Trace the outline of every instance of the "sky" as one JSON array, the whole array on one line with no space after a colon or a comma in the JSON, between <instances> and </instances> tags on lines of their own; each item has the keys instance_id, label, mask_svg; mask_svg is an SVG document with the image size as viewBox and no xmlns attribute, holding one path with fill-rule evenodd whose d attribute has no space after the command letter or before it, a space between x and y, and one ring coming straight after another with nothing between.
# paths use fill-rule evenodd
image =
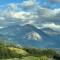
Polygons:
<instances>
[{"instance_id":1,"label":"sky","mask_svg":"<svg viewBox=\"0 0 60 60\"><path fill-rule=\"evenodd\" d=\"M13 24L18 24L23 25L28 24L32 24L39 28L44 27L44 28L47 27L54 29L57 31L60 29L60 0L0 0L0 28Z\"/></svg>"},{"instance_id":2,"label":"sky","mask_svg":"<svg viewBox=\"0 0 60 60\"><path fill-rule=\"evenodd\" d=\"M60 6L60 0L35 0L38 1L42 6L53 9L55 8L59 8ZM29 1L27 0L0 0L0 5L4 5L12 3L22 3L24 1Z\"/></svg>"}]
</instances>

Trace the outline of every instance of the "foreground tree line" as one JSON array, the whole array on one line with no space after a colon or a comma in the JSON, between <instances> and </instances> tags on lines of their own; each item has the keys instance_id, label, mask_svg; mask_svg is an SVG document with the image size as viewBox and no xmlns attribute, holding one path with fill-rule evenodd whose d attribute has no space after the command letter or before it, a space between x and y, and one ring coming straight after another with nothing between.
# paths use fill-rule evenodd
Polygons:
<instances>
[{"instance_id":1,"label":"foreground tree line","mask_svg":"<svg viewBox=\"0 0 60 60\"><path fill-rule=\"evenodd\" d=\"M53 49L49 49L49 48L42 49L30 48L25 48L25 50L31 54L31 55L39 57L44 56L49 57L47 58L59 59L60 60L60 53L57 52Z\"/></svg>"},{"instance_id":2,"label":"foreground tree line","mask_svg":"<svg viewBox=\"0 0 60 60\"><path fill-rule=\"evenodd\" d=\"M43 49L31 48L18 48L21 49L27 52L29 54L24 55L20 54L18 54L14 51L12 51L9 49L7 48L9 47L2 44L0 44L0 59L4 59L17 58L22 59L24 57L29 57L30 56L35 57L41 60L48 60L48 58L52 58L58 60L60 60L60 53L57 52L53 49L47 49L49 48ZM17 48L19 47L14 47ZM32 60L32 59L31 58L31 60ZM36 58L36 60L37 60L37 59Z\"/></svg>"}]
</instances>

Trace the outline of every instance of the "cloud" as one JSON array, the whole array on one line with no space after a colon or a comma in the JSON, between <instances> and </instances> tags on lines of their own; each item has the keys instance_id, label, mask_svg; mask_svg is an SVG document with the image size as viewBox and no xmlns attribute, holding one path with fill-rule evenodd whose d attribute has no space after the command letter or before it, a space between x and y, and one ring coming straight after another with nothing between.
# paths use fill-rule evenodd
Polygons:
<instances>
[{"instance_id":1,"label":"cloud","mask_svg":"<svg viewBox=\"0 0 60 60\"><path fill-rule=\"evenodd\" d=\"M49 2L54 3L60 3L60 0L48 0Z\"/></svg>"},{"instance_id":2,"label":"cloud","mask_svg":"<svg viewBox=\"0 0 60 60\"><path fill-rule=\"evenodd\" d=\"M8 4L8 8L16 9L17 8L17 4L13 3L9 3L11 4Z\"/></svg>"},{"instance_id":3,"label":"cloud","mask_svg":"<svg viewBox=\"0 0 60 60\"><path fill-rule=\"evenodd\" d=\"M19 19L23 20L27 20L28 19L29 20L37 18L37 14L36 16L34 13L21 11L19 12L14 12L13 14L13 11L10 15L10 17Z\"/></svg>"},{"instance_id":4,"label":"cloud","mask_svg":"<svg viewBox=\"0 0 60 60\"><path fill-rule=\"evenodd\" d=\"M53 23L49 24L48 23L43 25L45 27L56 28L60 28L60 25L57 25Z\"/></svg>"},{"instance_id":5,"label":"cloud","mask_svg":"<svg viewBox=\"0 0 60 60\"><path fill-rule=\"evenodd\" d=\"M60 12L60 8L56 9L55 9L52 11L56 14L58 14Z\"/></svg>"},{"instance_id":6,"label":"cloud","mask_svg":"<svg viewBox=\"0 0 60 60\"><path fill-rule=\"evenodd\" d=\"M38 14L37 16L36 12L34 12L35 8L36 10L39 5L37 6L36 7L37 4L35 0L26 0L28 1L23 1L23 2L19 4L20 3L11 3L6 5L4 10L0 11L3 13L0 14L1 15L5 18L7 19L5 20L10 22L11 21L17 21L25 23L23 22L28 23L30 24L34 22L31 20L36 20L38 18ZM30 4L29 5L29 3L30 3ZM33 11L33 9L34 9L34 10ZM27 12L27 10L28 10L28 11ZM4 12L2 12L2 11L3 11Z\"/></svg>"},{"instance_id":7,"label":"cloud","mask_svg":"<svg viewBox=\"0 0 60 60\"><path fill-rule=\"evenodd\" d=\"M4 17L0 17L0 20L5 20L5 18Z\"/></svg>"},{"instance_id":8,"label":"cloud","mask_svg":"<svg viewBox=\"0 0 60 60\"><path fill-rule=\"evenodd\" d=\"M54 23L49 23L51 24L47 23L46 24L42 24L43 28L50 28L54 30L59 31L60 29L60 25L58 25Z\"/></svg>"},{"instance_id":9,"label":"cloud","mask_svg":"<svg viewBox=\"0 0 60 60\"><path fill-rule=\"evenodd\" d=\"M31 7L35 5L36 4L36 0L26 0L28 1L23 1L22 5L26 7Z\"/></svg>"},{"instance_id":10,"label":"cloud","mask_svg":"<svg viewBox=\"0 0 60 60\"><path fill-rule=\"evenodd\" d=\"M60 24L60 8L59 9L53 9L53 10L52 9L48 9L48 8L43 7L36 0L27 0L22 2L22 3L10 3L10 4L5 5L5 9L2 10L0 9L0 24L2 24L3 23L4 25L7 25L10 24L11 22L16 22L17 23L17 22L24 25L24 24L27 24L28 23L28 24L33 24L39 27L42 26L42 24L48 23L47 25L44 25L45 26L48 27L48 26L52 28L56 28L57 29L57 26L55 25ZM50 26L50 23L54 23L54 24L51 24L52 26L55 26L55 27L52 27ZM2 22L3 19L6 19L4 20L4 23ZM47 25L49 25L47 26Z\"/></svg>"},{"instance_id":11,"label":"cloud","mask_svg":"<svg viewBox=\"0 0 60 60\"><path fill-rule=\"evenodd\" d=\"M5 27L0 27L0 29L4 28Z\"/></svg>"}]
</instances>

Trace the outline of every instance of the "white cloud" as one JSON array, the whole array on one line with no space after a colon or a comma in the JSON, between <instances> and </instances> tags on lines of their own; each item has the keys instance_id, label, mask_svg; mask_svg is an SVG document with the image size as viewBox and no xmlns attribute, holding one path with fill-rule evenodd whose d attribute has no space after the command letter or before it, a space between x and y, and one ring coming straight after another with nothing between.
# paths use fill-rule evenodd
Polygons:
<instances>
[{"instance_id":1,"label":"white cloud","mask_svg":"<svg viewBox=\"0 0 60 60\"><path fill-rule=\"evenodd\" d=\"M5 27L0 27L0 29L4 28Z\"/></svg>"},{"instance_id":2,"label":"white cloud","mask_svg":"<svg viewBox=\"0 0 60 60\"><path fill-rule=\"evenodd\" d=\"M17 21L23 24L29 23L29 24L34 24L34 25L37 25L39 27L39 26L42 26L43 23L52 23L53 22L54 24L51 25L55 26L54 28L56 28L56 26L55 25L56 23L58 24L59 23L60 24L60 22L59 22L60 20L59 19L60 19L60 8L59 9L54 9L52 10L52 9L45 8L41 6L38 2L36 2L36 0L27 0L22 2L22 3L10 3L10 4L7 4L7 6L4 7L7 7L3 10L0 9L1 11L0 11L0 20L5 18L6 21L8 21L6 24L8 24L8 22L14 22ZM48 24L50 28L50 25ZM1 17L2 16L2 17ZM0 21L1 22L1 21ZM53 27L52 28L53 28Z\"/></svg>"},{"instance_id":3,"label":"white cloud","mask_svg":"<svg viewBox=\"0 0 60 60\"><path fill-rule=\"evenodd\" d=\"M60 25L57 25L53 23L50 24L46 23L48 24L43 24L44 27L56 28L60 28Z\"/></svg>"},{"instance_id":4,"label":"white cloud","mask_svg":"<svg viewBox=\"0 0 60 60\"><path fill-rule=\"evenodd\" d=\"M9 3L11 4L8 4L8 8L13 9L17 9L17 4L13 3Z\"/></svg>"},{"instance_id":5,"label":"white cloud","mask_svg":"<svg viewBox=\"0 0 60 60\"><path fill-rule=\"evenodd\" d=\"M35 5L36 0L26 0L28 1L23 1L22 5L26 6L27 7L31 7Z\"/></svg>"},{"instance_id":6,"label":"white cloud","mask_svg":"<svg viewBox=\"0 0 60 60\"><path fill-rule=\"evenodd\" d=\"M22 21L26 21L36 19L38 16L36 14L29 12L19 11L21 12L13 12L9 13L9 17L14 18L21 19Z\"/></svg>"},{"instance_id":7,"label":"white cloud","mask_svg":"<svg viewBox=\"0 0 60 60\"><path fill-rule=\"evenodd\" d=\"M34 24L35 21L33 20L31 20L25 23L26 24Z\"/></svg>"},{"instance_id":8,"label":"white cloud","mask_svg":"<svg viewBox=\"0 0 60 60\"><path fill-rule=\"evenodd\" d=\"M54 13L56 14L60 12L60 8L56 9L54 9L53 12Z\"/></svg>"},{"instance_id":9,"label":"white cloud","mask_svg":"<svg viewBox=\"0 0 60 60\"><path fill-rule=\"evenodd\" d=\"M4 17L0 17L0 20L5 20L5 18Z\"/></svg>"},{"instance_id":10,"label":"white cloud","mask_svg":"<svg viewBox=\"0 0 60 60\"><path fill-rule=\"evenodd\" d=\"M58 25L54 23L49 23L51 24L47 23L46 24L42 24L43 28L50 28L54 30L59 31L60 29L60 25Z\"/></svg>"}]
</instances>

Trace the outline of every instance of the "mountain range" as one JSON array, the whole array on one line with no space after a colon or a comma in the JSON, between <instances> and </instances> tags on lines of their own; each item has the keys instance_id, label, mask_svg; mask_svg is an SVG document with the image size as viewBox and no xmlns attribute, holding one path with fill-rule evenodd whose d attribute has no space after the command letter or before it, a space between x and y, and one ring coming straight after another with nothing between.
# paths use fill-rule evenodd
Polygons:
<instances>
[{"instance_id":1,"label":"mountain range","mask_svg":"<svg viewBox=\"0 0 60 60\"><path fill-rule=\"evenodd\" d=\"M9 44L13 43L14 45L14 43L18 46L27 47L31 47L44 48L60 48L59 44L60 46L60 34L57 32L49 28L45 28L39 29L33 25L27 24L23 26L21 26L18 24L13 24L15 25L11 25L0 29L0 41L4 41L3 42L8 44L11 43Z\"/></svg>"}]
</instances>

